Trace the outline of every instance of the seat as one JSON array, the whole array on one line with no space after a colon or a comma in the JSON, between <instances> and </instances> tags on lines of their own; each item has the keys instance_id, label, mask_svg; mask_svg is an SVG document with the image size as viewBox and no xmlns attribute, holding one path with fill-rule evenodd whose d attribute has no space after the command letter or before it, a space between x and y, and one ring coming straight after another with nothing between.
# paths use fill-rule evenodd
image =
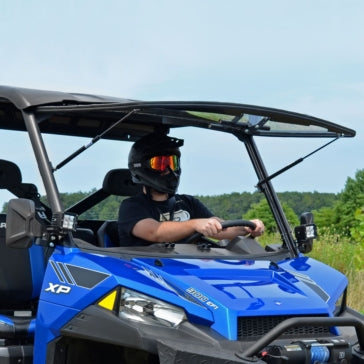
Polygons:
<instances>
[{"instance_id":1,"label":"seat","mask_svg":"<svg viewBox=\"0 0 364 364\"><path fill-rule=\"evenodd\" d=\"M96 245L96 238L92 229L87 228L83 228L77 227L76 231L74 232L73 233L73 237L79 239L80 239L94 245Z\"/></svg>"},{"instance_id":2,"label":"seat","mask_svg":"<svg viewBox=\"0 0 364 364\"><path fill-rule=\"evenodd\" d=\"M98 245L104 247L112 247L119 246L118 227L118 222L115 220L106 220L100 227L97 232Z\"/></svg>"},{"instance_id":3,"label":"seat","mask_svg":"<svg viewBox=\"0 0 364 364\"><path fill-rule=\"evenodd\" d=\"M102 188L108 195L123 196L132 196L142 191L142 186L133 182L131 176L129 169L114 169L109 171L106 175L104 179ZM98 245L104 247L120 246L118 235L118 228L116 220L108 220L103 223L100 227L97 232Z\"/></svg>"}]
</instances>

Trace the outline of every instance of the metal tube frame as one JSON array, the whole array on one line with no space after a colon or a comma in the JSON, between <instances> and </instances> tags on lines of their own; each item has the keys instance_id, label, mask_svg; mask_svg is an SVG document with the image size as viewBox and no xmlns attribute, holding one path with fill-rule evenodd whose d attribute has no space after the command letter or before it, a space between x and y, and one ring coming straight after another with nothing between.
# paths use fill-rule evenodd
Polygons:
<instances>
[{"instance_id":1,"label":"metal tube frame","mask_svg":"<svg viewBox=\"0 0 364 364\"><path fill-rule=\"evenodd\" d=\"M273 215L277 223L278 229L281 235L282 240L285 246L287 246L291 254L291 258L299 257L299 252L292 234L290 227L276 193L268 177L269 177L260 154L254 140L252 135L238 134L237 136L239 140L243 141L258 178L258 181L265 181L258 184L260 191L264 193L270 207Z\"/></svg>"},{"instance_id":2,"label":"metal tube frame","mask_svg":"<svg viewBox=\"0 0 364 364\"><path fill-rule=\"evenodd\" d=\"M59 213L63 213L63 208L56 182L52 171L52 167L45 146L41 133L39 129L37 120L34 113L30 112L22 111L25 123L32 146L36 159L37 163L46 192L47 198L53 215Z\"/></svg>"}]
</instances>

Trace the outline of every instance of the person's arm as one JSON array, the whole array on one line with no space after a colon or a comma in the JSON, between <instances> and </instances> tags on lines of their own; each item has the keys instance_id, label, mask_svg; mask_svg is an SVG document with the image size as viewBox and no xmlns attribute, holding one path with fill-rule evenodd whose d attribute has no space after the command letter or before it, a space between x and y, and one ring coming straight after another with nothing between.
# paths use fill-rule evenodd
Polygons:
<instances>
[{"instance_id":1,"label":"person's arm","mask_svg":"<svg viewBox=\"0 0 364 364\"><path fill-rule=\"evenodd\" d=\"M213 217L209 218L193 219L181 222L171 221L167 221L159 222L151 218L144 219L137 222L132 230L133 235L139 238L153 242L175 242L186 238L196 232L198 232L205 236L221 240L222 239L231 239L239 235L244 235L251 234L253 237L261 235L264 230L264 224L259 220L252 220L257 226L254 231L247 227L243 227L239 226L226 229L223 230L220 222L218 218Z\"/></svg>"},{"instance_id":2,"label":"person's arm","mask_svg":"<svg viewBox=\"0 0 364 364\"><path fill-rule=\"evenodd\" d=\"M171 221L167 221L159 222L151 218L147 218L137 222L132 230L133 235L139 238L153 242L176 242L189 236L196 232L199 232L206 236L213 236L219 233L222 229L220 222L214 218L193 219L181 222Z\"/></svg>"},{"instance_id":3,"label":"person's arm","mask_svg":"<svg viewBox=\"0 0 364 364\"><path fill-rule=\"evenodd\" d=\"M253 231L250 227L240 226L232 227L225 229L219 228L218 234L210 235L204 235L218 240L227 239L231 240L237 236L245 236L250 234L253 238L260 236L264 233L264 224L261 220L257 219L250 220L255 223L256 227ZM212 212L198 199L192 196L186 195L182 196L189 201L191 207L194 212L196 217L212 217L216 219L221 222L223 221L221 218L214 216Z\"/></svg>"}]
</instances>

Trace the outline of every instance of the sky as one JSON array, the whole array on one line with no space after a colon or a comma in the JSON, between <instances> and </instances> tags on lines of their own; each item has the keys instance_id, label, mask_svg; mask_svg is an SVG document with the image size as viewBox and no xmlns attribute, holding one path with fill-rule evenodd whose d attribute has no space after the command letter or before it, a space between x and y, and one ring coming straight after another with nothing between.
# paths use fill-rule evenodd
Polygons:
<instances>
[{"instance_id":1,"label":"sky","mask_svg":"<svg viewBox=\"0 0 364 364\"><path fill-rule=\"evenodd\" d=\"M0 84L39 89L91 93L144 100L183 100L224 101L273 107L316 116L357 130L356 137L335 142L274 181L277 190L313 191L338 193L343 189L348 177L354 178L357 170L364 168L363 152L364 148L364 29L362 22L364 15L364 2L360 0L310 0L304 1L278 0L272 1L218 0L107 0L103 1L85 0L56 2L47 0L0 0ZM199 144L194 147L186 138L182 162L183 173L180 190L187 193L204 195L255 190L256 177L251 176L249 163L241 160L241 146L224 136L219 141L221 147L215 148L215 135L208 139L204 134L190 132L189 138ZM306 154L325 142L274 140L262 145L270 174ZM13 134L3 134L0 146L0 159L21 159L24 182L33 182L34 167L30 167L31 150ZM101 184L101 171L96 184L78 170L72 174L61 171L56 178L67 192L86 191ZM107 155L98 146L83 156L85 163L97 173L99 164L109 167L110 153L119 157L115 165L124 163L126 150L113 144ZM79 147L78 143L50 141L59 153L55 158L59 161ZM0 195L0 203L9 196L2 191ZM17 149L9 158L9 149L15 145ZM227 170L216 170L222 164ZM212 157L212 152L217 150L219 155Z\"/></svg>"}]
</instances>

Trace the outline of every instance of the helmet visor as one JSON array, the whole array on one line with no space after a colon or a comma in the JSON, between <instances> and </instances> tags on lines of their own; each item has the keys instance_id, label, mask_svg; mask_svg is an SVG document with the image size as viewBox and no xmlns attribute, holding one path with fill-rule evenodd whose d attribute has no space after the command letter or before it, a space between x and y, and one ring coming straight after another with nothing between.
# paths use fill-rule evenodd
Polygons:
<instances>
[{"instance_id":1,"label":"helmet visor","mask_svg":"<svg viewBox=\"0 0 364 364\"><path fill-rule=\"evenodd\" d=\"M179 157L176 155L170 155L164 156L166 155L159 155L161 156L156 156L149 159L149 165L151 169L162 172L166 170L168 166L172 171L175 171L179 169Z\"/></svg>"}]
</instances>

